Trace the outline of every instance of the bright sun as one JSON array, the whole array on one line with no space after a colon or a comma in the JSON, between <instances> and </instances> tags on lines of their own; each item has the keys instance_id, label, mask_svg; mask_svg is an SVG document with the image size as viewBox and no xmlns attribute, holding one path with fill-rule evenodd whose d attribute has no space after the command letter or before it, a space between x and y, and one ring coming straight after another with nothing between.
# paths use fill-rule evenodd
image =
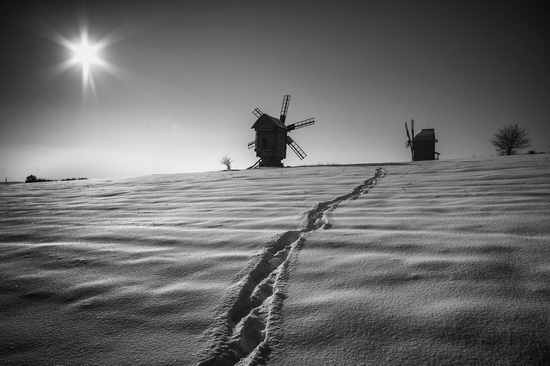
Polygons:
<instances>
[{"instance_id":1,"label":"bright sun","mask_svg":"<svg viewBox=\"0 0 550 366\"><path fill-rule=\"evenodd\" d=\"M55 40L66 48L70 53L69 57L59 67L60 73L72 67L78 66L82 71L82 84L84 96L90 91L95 94L97 93L93 74L97 71L106 71L112 74L119 69L101 57L107 47L114 42L109 36L98 40L89 38L87 28L83 27L78 38L69 39L59 35L55 37Z\"/></svg>"},{"instance_id":2,"label":"bright sun","mask_svg":"<svg viewBox=\"0 0 550 366\"><path fill-rule=\"evenodd\" d=\"M73 53L73 58L72 60L74 63L81 64L82 68L83 81L84 85L90 84L90 77L91 69L92 65L96 64L100 62L99 55L98 57L99 46L94 44L90 43L85 33L81 38L80 43L76 44L71 44L70 47Z\"/></svg>"},{"instance_id":3,"label":"bright sun","mask_svg":"<svg viewBox=\"0 0 550 366\"><path fill-rule=\"evenodd\" d=\"M73 46L72 50L74 54L74 60L79 63L83 65L91 65L99 60L97 52L98 51L98 47L94 45L91 45L87 39L83 39L81 43Z\"/></svg>"}]
</instances>

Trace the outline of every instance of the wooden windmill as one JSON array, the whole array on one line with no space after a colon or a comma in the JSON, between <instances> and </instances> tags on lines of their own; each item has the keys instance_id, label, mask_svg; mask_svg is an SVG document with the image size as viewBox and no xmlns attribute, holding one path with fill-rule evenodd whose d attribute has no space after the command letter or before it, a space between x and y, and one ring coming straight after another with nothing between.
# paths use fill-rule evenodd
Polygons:
<instances>
[{"instance_id":1,"label":"wooden windmill","mask_svg":"<svg viewBox=\"0 0 550 366\"><path fill-rule=\"evenodd\" d=\"M415 136L414 131L414 120L411 119L411 132L410 134L406 121L405 124L407 136L406 147L411 149L412 161L434 160L438 160L440 154L437 152L435 152L435 143L439 141L435 137L435 133L434 129L422 129L420 133Z\"/></svg>"},{"instance_id":2,"label":"wooden windmill","mask_svg":"<svg viewBox=\"0 0 550 366\"><path fill-rule=\"evenodd\" d=\"M286 146L288 145L301 160L307 156L303 149L288 135L290 131L315 124L314 118L303 120L289 125L285 125L286 118L290 99L290 95L284 95L279 119L268 115L264 113L257 108L252 113L258 118L252 127L255 131L256 135L255 140L247 144L249 149L253 148L256 152L256 156L260 158L251 168L259 166L262 167L283 167L282 160L286 158Z\"/></svg>"}]
</instances>

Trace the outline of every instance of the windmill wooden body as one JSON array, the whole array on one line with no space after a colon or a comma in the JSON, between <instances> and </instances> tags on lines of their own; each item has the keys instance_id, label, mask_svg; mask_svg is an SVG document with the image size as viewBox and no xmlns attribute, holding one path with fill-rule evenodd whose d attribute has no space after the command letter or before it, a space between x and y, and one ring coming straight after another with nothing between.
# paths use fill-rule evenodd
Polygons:
<instances>
[{"instance_id":1,"label":"windmill wooden body","mask_svg":"<svg viewBox=\"0 0 550 366\"><path fill-rule=\"evenodd\" d=\"M258 118L251 128L255 130L256 135L254 140L248 143L248 149L253 148L256 152L256 156L260 158L252 167L260 166L261 167L283 167L282 160L286 158L286 146L288 145L301 160L307 156L303 149L288 135L290 131L315 124L314 117L288 125L285 124L290 99L290 95L285 95L283 101L281 109L280 118L278 119L264 113L257 108L252 113Z\"/></svg>"},{"instance_id":2,"label":"windmill wooden body","mask_svg":"<svg viewBox=\"0 0 550 366\"><path fill-rule=\"evenodd\" d=\"M422 129L420 133L416 135L414 133L414 120L411 119L411 132L410 134L406 121L405 124L408 141L406 143L406 147L411 149L412 161L434 160L438 160L440 154L435 151L435 143L439 141L435 137L435 129Z\"/></svg>"}]
</instances>

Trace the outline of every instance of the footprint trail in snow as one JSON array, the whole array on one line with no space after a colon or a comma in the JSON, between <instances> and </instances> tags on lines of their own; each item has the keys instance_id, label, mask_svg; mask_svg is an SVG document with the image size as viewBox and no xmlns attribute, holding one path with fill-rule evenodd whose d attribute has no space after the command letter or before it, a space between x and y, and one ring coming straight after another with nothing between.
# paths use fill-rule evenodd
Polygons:
<instances>
[{"instance_id":1,"label":"footprint trail in snow","mask_svg":"<svg viewBox=\"0 0 550 366\"><path fill-rule=\"evenodd\" d=\"M285 297L285 289L288 278L288 268L290 256L302 247L306 234L321 229L327 229L331 227L326 214L343 201L356 198L370 189L386 174L382 168L377 168L375 175L368 179L348 193L317 205L307 213L306 220L301 229L280 234L273 241L269 242L256 263L244 277L230 288L225 309L206 336L209 340L210 346L198 366L247 366L264 364L272 350L277 344L281 334L280 323L281 310Z\"/></svg>"}]
</instances>

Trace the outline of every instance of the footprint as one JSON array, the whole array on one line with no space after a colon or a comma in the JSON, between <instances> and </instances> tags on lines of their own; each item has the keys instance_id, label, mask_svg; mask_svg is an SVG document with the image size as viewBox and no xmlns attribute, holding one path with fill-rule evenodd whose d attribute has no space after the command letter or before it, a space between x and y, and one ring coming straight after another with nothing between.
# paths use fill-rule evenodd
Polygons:
<instances>
[{"instance_id":1,"label":"footprint","mask_svg":"<svg viewBox=\"0 0 550 366\"><path fill-rule=\"evenodd\" d=\"M327 213L336 208L338 204L346 200L355 199L373 187L380 178L384 177L385 172L382 168L378 168L374 177L368 179L348 193L329 201L319 203L306 214L306 221L301 230L297 231L289 231L281 234L264 249L257 264L237 285L233 286L233 292L230 297L233 301L230 305L228 310L218 318L216 323L207 335L212 336L210 350L198 366L218 366L247 365L258 364L260 359L265 360L271 351L271 343L277 342L274 335L270 340L270 333L276 334L282 306L285 298L285 289L288 276L288 268L289 259L293 253L301 249L307 233L322 229L328 229L333 226L328 222Z\"/></svg>"}]
</instances>

